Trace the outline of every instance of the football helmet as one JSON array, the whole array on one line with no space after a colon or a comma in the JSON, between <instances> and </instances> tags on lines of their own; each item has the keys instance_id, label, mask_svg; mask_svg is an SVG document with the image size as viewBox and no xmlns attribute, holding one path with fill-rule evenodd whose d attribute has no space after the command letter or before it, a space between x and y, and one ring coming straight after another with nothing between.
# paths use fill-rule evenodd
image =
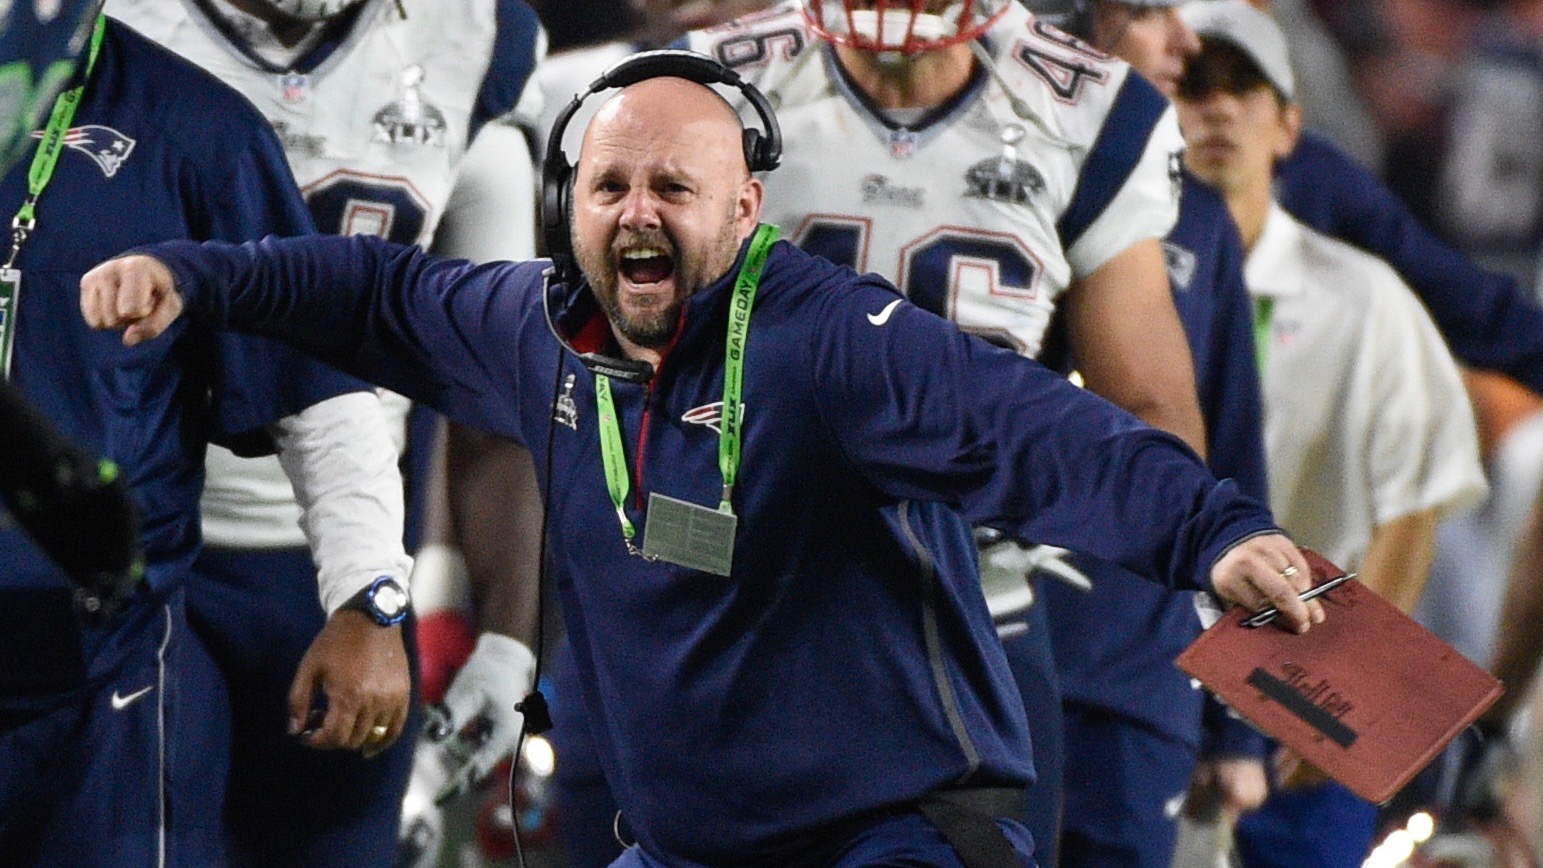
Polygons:
<instances>
[{"instance_id":1,"label":"football helmet","mask_svg":"<svg viewBox=\"0 0 1543 868\"><path fill-rule=\"evenodd\" d=\"M830 42L870 51L910 54L938 49L977 38L987 30L1007 11L1012 0L802 0L803 11L812 29Z\"/></svg>"},{"instance_id":2,"label":"football helmet","mask_svg":"<svg viewBox=\"0 0 1543 868\"><path fill-rule=\"evenodd\" d=\"M324 20L346 11L365 0L252 0L257 4L279 13L292 19L311 22Z\"/></svg>"}]
</instances>

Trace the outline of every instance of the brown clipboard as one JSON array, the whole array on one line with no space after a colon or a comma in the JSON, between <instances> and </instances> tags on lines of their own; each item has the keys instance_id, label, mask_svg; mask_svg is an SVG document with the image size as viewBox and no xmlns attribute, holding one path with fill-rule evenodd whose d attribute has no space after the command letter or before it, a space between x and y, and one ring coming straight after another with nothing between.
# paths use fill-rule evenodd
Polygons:
<instances>
[{"instance_id":1,"label":"brown clipboard","mask_svg":"<svg viewBox=\"0 0 1543 868\"><path fill-rule=\"evenodd\" d=\"M1502 683L1353 578L1319 597L1328 618L1300 635L1271 624L1251 628L1242 622L1253 614L1236 606L1178 656L1176 664L1266 734L1290 748L1356 794L1377 804L1387 801L1502 694ZM1302 550L1313 570L1314 587L1346 572L1311 550Z\"/></svg>"}]
</instances>

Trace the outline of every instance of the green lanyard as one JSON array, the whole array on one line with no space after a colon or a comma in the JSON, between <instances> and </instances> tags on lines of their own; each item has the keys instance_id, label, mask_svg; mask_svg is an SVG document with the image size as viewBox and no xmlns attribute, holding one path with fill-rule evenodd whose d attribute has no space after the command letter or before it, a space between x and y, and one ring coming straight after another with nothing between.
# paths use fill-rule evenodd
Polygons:
<instances>
[{"instance_id":1,"label":"green lanyard","mask_svg":"<svg viewBox=\"0 0 1543 868\"><path fill-rule=\"evenodd\" d=\"M52 177L85 86L97 59L105 30L106 17L98 14L91 39L88 58L82 84L60 93L54 103L40 143L31 163L28 176L28 193L12 222L12 241L8 257L0 268L0 376L10 379L22 274L14 266L22 247L36 227L35 205Z\"/></svg>"},{"instance_id":2,"label":"green lanyard","mask_svg":"<svg viewBox=\"0 0 1543 868\"><path fill-rule=\"evenodd\" d=\"M1269 296L1259 296L1255 301L1255 311L1254 329L1256 358L1259 376L1263 378L1265 373L1271 332L1274 299Z\"/></svg>"},{"instance_id":3,"label":"green lanyard","mask_svg":"<svg viewBox=\"0 0 1543 868\"><path fill-rule=\"evenodd\" d=\"M741 454L742 400L744 357L752 308L766 258L779 233L778 226L763 225L758 228L734 286L727 326L723 397L720 427L719 466L724 481L719 511L733 515L731 499ZM595 381L601 451L609 494L616 510L629 553L642 555L633 543L637 532L625 513L625 502L630 490L630 480L609 378L597 373Z\"/></svg>"},{"instance_id":4,"label":"green lanyard","mask_svg":"<svg viewBox=\"0 0 1543 868\"><path fill-rule=\"evenodd\" d=\"M12 221L13 238L11 252L3 268L9 269L13 266L21 247L36 225L35 206L40 196L51 180L59 157L65 145L64 141L73 120L85 86L97 60L106 27L106 17L99 14L94 27L82 84L60 93L56 99L40 143L29 168L28 183L28 195Z\"/></svg>"}]
</instances>

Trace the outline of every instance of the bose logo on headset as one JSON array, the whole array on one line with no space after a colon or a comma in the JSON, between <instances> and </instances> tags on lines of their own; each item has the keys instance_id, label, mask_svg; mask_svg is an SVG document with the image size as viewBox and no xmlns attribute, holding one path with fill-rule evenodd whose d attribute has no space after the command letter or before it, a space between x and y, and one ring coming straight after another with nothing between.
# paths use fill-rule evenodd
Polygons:
<instances>
[{"instance_id":1,"label":"bose logo on headset","mask_svg":"<svg viewBox=\"0 0 1543 868\"><path fill-rule=\"evenodd\" d=\"M720 84L737 88L758 114L765 132L746 127L743 132L743 151L750 172L770 171L778 166L782 151L781 130L766 96L734 71L711 57L687 50L665 49L640 52L611 66L582 93L575 96L558 115L551 130L542 167L541 221L546 251L554 265L543 298L548 325L561 344L580 359L590 371L628 382L643 382L652 377L652 367L638 360L612 358L594 353L577 353L557 331L551 316L551 283L576 289L581 278L572 247L570 223L574 169L561 149L567 126L586 99L601 91L623 88L651 78L672 77L685 79L706 86Z\"/></svg>"}]
</instances>

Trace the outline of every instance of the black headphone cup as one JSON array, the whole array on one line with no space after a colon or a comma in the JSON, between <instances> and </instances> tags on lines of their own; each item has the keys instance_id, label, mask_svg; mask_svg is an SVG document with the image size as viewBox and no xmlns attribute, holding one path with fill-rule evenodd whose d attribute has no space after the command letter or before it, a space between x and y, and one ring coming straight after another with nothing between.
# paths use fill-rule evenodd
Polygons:
<instances>
[{"instance_id":1,"label":"black headphone cup","mask_svg":"<svg viewBox=\"0 0 1543 868\"><path fill-rule=\"evenodd\" d=\"M747 166L751 172L762 171L761 166L764 161L764 145L759 131L753 129L745 128L742 136L744 156Z\"/></svg>"},{"instance_id":2,"label":"black headphone cup","mask_svg":"<svg viewBox=\"0 0 1543 868\"><path fill-rule=\"evenodd\" d=\"M543 168L541 215L543 235L547 254L554 258L571 255L571 241L569 225L570 195L572 184L572 170L560 156L549 157Z\"/></svg>"}]
</instances>

